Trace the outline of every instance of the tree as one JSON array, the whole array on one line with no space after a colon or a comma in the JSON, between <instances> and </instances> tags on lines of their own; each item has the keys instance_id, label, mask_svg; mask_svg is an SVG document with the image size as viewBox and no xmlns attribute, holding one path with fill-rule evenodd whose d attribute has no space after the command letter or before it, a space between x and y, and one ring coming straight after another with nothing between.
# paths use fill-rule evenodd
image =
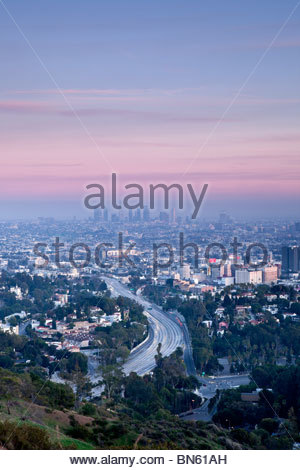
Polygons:
<instances>
[{"instance_id":1,"label":"tree","mask_svg":"<svg viewBox=\"0 0 300 470\"><path fill-rule=\"evenodd\" d=\"M78 370L78 369L83 373L81 374L86 375L88 371L88 361L87 356L81 353L77 352L75 353L71 353L69 357L66 360L65 367L68 373L71 373Z\"/></svg>"},{"instance_id":2,"label":"tree","mask_svg":"<svg viewBox=\"0 0 300 470\"><path fill-rule=\"evenodd\" d=\"M9 319L9 323L11 327L14 327L18 325L18 322L16 316L11 317Z\"/></svg>"},{"instance_id":3,"label":"tree","mask_svg":"<svg viewBox=\"0 0 300 470\"><path fill-rule=\"evenodd\" d=\"M300 315L300 302L295 302L297 303L293 303L292 302L291 307L290 309L292 313L297 313L295 314Z\"/></svg>"},{"instance_id":4,"label":"tree","mask_svg":"<svg viewBox=\"0 0 300 470\"><path fill-rule=\"evenodd\" d=\"M86 398L90 393L92 388L92 384L91 383L85 376L77 363L75 367L75 370L70 373L69 376L69 380L74 384L75 390L75 409L78 409L82 400L82 398Z\"/></svg>"},{"instance_id":5,"label":"tree","mask_svg":"<svg viewBox=\"0 0 300 470\"><path fill-rule=\"evenodd\" d=\"M121 368L117 363L112 365L108 365L101 369L102 379L99 384L103 384L105 388L104 391L106 396L108 400L115 399L119 399L121 392L121 388L124 377L124 374Z\"/></svg>"},{"instance_id":6,"label":"tree","mask_svg":"<svg viewBox=\"0 0 300 470\"><path fill-rule=\"evenodd\" d=\"M259 427L264 429L270 434L271 434L277 431L279 424L280 423L276 420L271 418L265 418L260 422Z\"/></svg>"},{"instance_id":7,"label":"tree","mask_svg":"<svg viewBox=\"0 0 300 470\"><path fill-rule=\"evenodd\" d=\"M232 304L232 302L228 294L227 293L224 297L223 303L223 307L226 307L224 308L231 306Z\"/></svg>"}]
</instances>

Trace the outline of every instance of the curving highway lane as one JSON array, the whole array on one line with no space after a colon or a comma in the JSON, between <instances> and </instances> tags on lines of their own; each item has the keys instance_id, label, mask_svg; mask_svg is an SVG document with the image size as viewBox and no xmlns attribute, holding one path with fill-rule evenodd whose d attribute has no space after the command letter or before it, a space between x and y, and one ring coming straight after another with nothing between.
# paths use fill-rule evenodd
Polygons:
<instances>
[{"instance_id":1,"label":"curving highway lane","mask_svg":"<svg viewBox=\"0 0 300 470\"><path fill-rule=\"evenodd\" d=\"M137 296L124 285L114 278L109 278L105 276L103 278L112 292L113 296L122 295L138 302L144 307L149 324L149 333L146 339L135 348L131 352L123 367L124 371L127 375L131 372L135 372L139 375L144 375L150 372L155 366L155 356L157 353L158 344L161 343L161 352L163 356L168 356L175 351L177 347L181 347L184 352L184 359L186 366L188 375L195 375L195 368L192 355L192 350L188 331L183 317L177 313L173 314L165 312L155 304L152 304L141 296Z\"/></svg>"}]
</instances>

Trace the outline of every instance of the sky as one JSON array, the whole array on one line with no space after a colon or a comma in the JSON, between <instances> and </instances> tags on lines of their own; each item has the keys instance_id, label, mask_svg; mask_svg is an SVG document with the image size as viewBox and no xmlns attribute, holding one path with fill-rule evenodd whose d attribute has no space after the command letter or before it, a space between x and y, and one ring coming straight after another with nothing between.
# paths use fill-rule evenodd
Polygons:
<instances>
[{"instance_id":1,"label":"sky","mask_svg":"<svg viewBox=\"0 0 300 470\"><path fill-rule=\"evenodd\" d=\"M0 161L0 218L52 215L60 217L84 214L83 202L87 184L108 182L113 171L117 173L121 192L125 183L139 183L147 188L150 183L191 183L200 190L206 182L209 186L204 207L208 214L224 210L233 215L298 216L300 185L299 125L300 111L300 7L295 9L297 2L289 0L226 0L184 0L150 0L51 0L0 0Z\"/></svg>"}]
</instances>

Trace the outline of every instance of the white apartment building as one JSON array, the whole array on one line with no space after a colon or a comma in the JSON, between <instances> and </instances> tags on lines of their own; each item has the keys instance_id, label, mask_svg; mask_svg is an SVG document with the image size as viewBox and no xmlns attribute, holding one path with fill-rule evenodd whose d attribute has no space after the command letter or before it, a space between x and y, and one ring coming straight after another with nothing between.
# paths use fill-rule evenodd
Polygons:
<instances>
[{"instance_id":1,"label":"white apartment building","mask_svg":"<svg viewBox=\"0 0 300 470\"><path fill-rule=\"evenodd\" d=\"M262 271L260 270L256 270L240 269L235 271L235 283L238 284L258 284L262 283Z\"/></svg>"}]
</instances>

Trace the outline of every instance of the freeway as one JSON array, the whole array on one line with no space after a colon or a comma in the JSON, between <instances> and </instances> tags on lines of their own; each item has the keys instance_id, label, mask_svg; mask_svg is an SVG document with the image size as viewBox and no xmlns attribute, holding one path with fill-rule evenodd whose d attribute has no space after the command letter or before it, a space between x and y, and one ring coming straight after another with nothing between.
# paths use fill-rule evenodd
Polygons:
<instances>
[{"instance_id":1,"label":"freeway","mask_svg":"<svg viewBox=\"0 0 300 470\"><path fill-rule=\"evenodd\" d=\"M202 406L182 415L180 419L210 421L215 409L208 410L209 399L216 395L217 389L222 390L236 387L250 383L248 374L230 374L211 377L206 376L204 377L198 375L195 368L192 352L192 348L189 334L184 317L177 312L172 314L164 311L155 304L148 301L140 295L139 291L135 294L126 286L122 284L115 278L109 278L105 276L103 278L112 292L113 296L121 295L132 299L143 305L149 322L149 330L147 338L131 351L130 355L123 367L125 373L128 374L133 371L142 376L150 372L155 366L155 356L157 352L157 347L160 342L162 346L161 352L164 356L168 356L178 347L182 347L184 353L183 355L188 375L195 375L201 384L201 387L194 392L198 394L203 398Z\"/></svg>"},{"instance_id":2,"label":"freeway","mask_svg":"<svg viewBox=\"0 0 300 470\"><path fill-rule=\"evenodd\" d=\"M163 356L167 356L176 350L177 347L181 347L184 352L184 359L186 366L188 375L195 374L195 369L189 335L184 318L178 313L173 314L165 312L158 306L149 302L140 295L136 295L126 286L122 284L115 278L109 278L105 276L103 278L111 290L113 296L122 295L138 302L144 307L149 324L149 333L146 339L135 348L131 352L128 359L125 363L123 368L125 373L128 374L133 371L142 376L150 372L155 366L155 356L157 353L158 344L161 343L161 352Z\"/></svg>"},{"instance_id":3,"label":"freeway","mask_svg":"<svg viewBox=\"0 0 300 470\"><path fill-rule=\"evenodd\" d=\"M123 367L123 369L127 376L131 372L135 372L142 376L152 371L155 366L155 356L157 353L158 344L161 343L161 352L163 356L168 356L180 346L183 350L183 355L188 375L192 375L196 376L201 384L201 387L194 392L203 398L202 406L182 414L180 417L185 420L195 420L210 421L215 409L208 410L209 399L216 395L217 388L219 390L237 387L240 385L249 383L249 378L248 374L235 375L233 374L211 377L204 377L197 375L192 354L192 348L186 323L184 317L177 312L172 314L164 311L155 304L151 303L141 296L139 292L135 294L126 286L122 284L116 279L105 276L100 276L105 281L112 292L112 296L116 296L120 295L136 301L144 307L149 324L148 334L144 341L131 350L130 354ZM99 363L95 353L99 350L85 350L84 352L88 357L88 377L95 386L101 378L98 368ZM93 388L92 396L98 396L104 387L99 385ZM52 376L51 380L58 382L63 382L58 373L56 373Z\"/></svg>"}]
</instances>

